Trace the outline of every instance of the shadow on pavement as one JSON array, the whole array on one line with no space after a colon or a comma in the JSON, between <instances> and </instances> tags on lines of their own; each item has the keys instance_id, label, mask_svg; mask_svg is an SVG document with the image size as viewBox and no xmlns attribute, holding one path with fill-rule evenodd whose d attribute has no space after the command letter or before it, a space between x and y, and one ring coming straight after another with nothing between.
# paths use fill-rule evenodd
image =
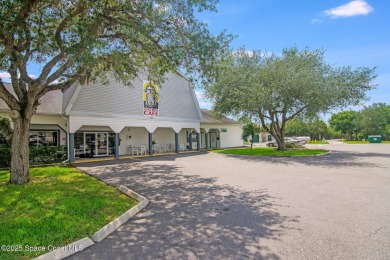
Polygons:
<instances>
[{"instance_id":1,"label":"shadow on pavement","mask_svg":"<svg viewBox=\"0 0 390 260\"><path fill-rule=\"evenodd\" d=\"M298 222L299 216L293 218L280 215L276 210L278 198L270 197L265 189L252 192L243 191L235 187L217 184L215 178L204 178L194 175L184 175L180 167L159 162L149 163L134 162L98 167L79 167L84 171L115 186L125 185L148 198L151 203L148 207L100 243L76 255L71 259L180 259L197 258L238 259L242 258L259 259L281 259L264 244L263 240L277 240L289 226L293 226L293 222Z\"/></svg>"},{"instance_id":2,"label":"shadow on pavement","mask_svg":"<svg viewBox=\"0 0 390 260\"><path fill-rule=\"evenodd\" d=\"M334 168L357 167L366 167L387 168L379 163L370 162L370 158L376 157L383 158L383 160L387 160L390 158L390 154L374 153L359 153L340 151L332 151L331 153L320 156L287 157L257 156L235 155L223 154L226 156L246 161L253 162L260 162L275 164L281 164L285 165L294 164L300 164L308 166L312 166L328 168Z\"/></svg>"}]
</instances>

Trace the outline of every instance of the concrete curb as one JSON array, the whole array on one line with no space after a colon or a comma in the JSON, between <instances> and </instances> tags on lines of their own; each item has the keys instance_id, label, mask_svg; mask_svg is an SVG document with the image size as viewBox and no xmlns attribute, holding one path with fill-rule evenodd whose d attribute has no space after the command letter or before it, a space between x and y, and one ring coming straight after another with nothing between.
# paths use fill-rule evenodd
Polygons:
<instances>
[{"instance_id":1,"label":"concrete curb","mask_svg":"<svg viewBox=\"0 0 390 260\"><path fill-rule=\"evenodd\" d=\"M95 244L90 238L86 237L86 238L81 239L70 244L61 247L57 247L52 251L43 255L42 255L32 259L35 260L52 260L63 259L81 251Z\"/></svg>"},{"instance_id":2,"label":"concrete curb","mask_svg":"<svg viewBox=\"0 0 390 260\"><path fill-rule=\"evenodd\" d=\"M52 251L32 259L34 260L52 260L63 259L79 252L95 244L100 242L119 227L139 212L149 204L149 200L137 193L133 191L122 185L117 190L140 202L136 206L127 211L120 216L93 234L92 240L87 237L79 240L67 245L61 247L57 247Z\"/></svg>"},{"instance_id":3,"label":"concrete curb","mask_svg":"<svg viewBox=\"0 0 390 260\"><path fill-rule=\"evenodd\" d=\"M322 156L330 154L332 151L328 151L328 152L322 154L314 155L317 156Z\"/></svg>"},{"instance_id":4,"label":"concrete curb","mask_svg":"<svg viewBox=\"0 0 390 260\"><path fill-rule=\"evenodd\" d=\"M118 189L130 197L140 202L134 207L129 210L93 234L95 235L92 236L92 240L97 243L101 241L123 224L128 221L128 220L139 212L149 204L149 202L146 198L135 192L122 185Z\"/></svg>"}]
</instances>

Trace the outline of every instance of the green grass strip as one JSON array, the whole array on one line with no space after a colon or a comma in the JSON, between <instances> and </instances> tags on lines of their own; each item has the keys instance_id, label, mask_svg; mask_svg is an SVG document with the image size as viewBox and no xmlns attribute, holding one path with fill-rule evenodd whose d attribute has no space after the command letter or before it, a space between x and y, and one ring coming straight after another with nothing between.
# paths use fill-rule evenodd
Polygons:
<instances>
[{"instance_id":1,"label":"green grass strip","mask_svg":"<svg viewBox=\"0 0 390 260\"><path fill-rule=\"evenodd\" d=\"M257 148L257 147L252 150L249 148L241 148L227 149L215 150L211 151L214 152L224 154L242 155L259 156L310 156L323 154L328 152L327 150L317 149L294 149L283 151L277 151L277 150L273 148L263 147Z\"/></svg>"},{"instance_id":2,"label":"green grass strip","mask_svg":"<svg viewBox=\"0 0 390 260\"><path fill-rule=\"evenodd\" d=\"M317 141L310 141L306 143L309 144L328 144L330 143L326 141L324 142L321 140Z\"/></svg>"},{"instance_id":3,"label":"green grass strip","mask_svg":"<svg viewBox=\"0 0 390 260\"><path fill-rule=\"evenodd\" d=\"M138 203L110 186L70 167L49 167L32 168L30 171L31 179L27 185L8 185L9 171L0 171L0 245L21 246L22 251L14 251L0 250L0 259L29 259L49 251L26 252L26 246L41 246L46 247L50 246L62 246L85 237L90 237L99 229Z\"/></svg>"},{"instance_id":4,"label":"green grass strip","mask_svg":"<svg viewBox=\"0 0 390 260\"><path fill-rule=\"evenodd\" d=\"M344 142L348 144L369 144L369 141L350 141L345 140L341 141ZM383 141L383 139L381 143L384 144L390 144L390 141Z\"/></svg>"}]
</instances>

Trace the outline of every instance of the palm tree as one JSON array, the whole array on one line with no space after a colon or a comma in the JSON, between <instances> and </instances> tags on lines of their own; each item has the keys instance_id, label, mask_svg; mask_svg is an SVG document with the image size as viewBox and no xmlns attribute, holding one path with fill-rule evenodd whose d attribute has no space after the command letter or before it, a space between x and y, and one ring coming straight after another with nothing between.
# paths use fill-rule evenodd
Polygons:
<instances>
[{"instance_id":1,"label":"palm tree","mask_svg":"<svg viewBox=\"0 0 390 260\"><path fill-rule=\"evenodd\" d=\"M259 125L256 124L249 120L244 120L246 121L246 125L243 128L243 132L242 137L244 138L251 137L250 144L251 142L251 151L253 147L253 140L255 135L260 133L261 129Z\"/></svg>"}]
</instances>

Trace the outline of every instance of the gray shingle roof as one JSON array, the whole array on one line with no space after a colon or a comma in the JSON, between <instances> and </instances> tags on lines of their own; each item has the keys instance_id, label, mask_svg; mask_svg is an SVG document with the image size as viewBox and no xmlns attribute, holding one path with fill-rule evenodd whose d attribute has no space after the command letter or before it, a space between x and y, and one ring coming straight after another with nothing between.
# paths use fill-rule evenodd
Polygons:
<instances>
[{"instance_id":1,"label":"gray shingle roof","mask_svg":"<svg viewBox=\"0 0 390 260\"><path fill-rule=\"evenodd\" d=\"M237 121L226 117L218 118L214 115L212 111L205 109L201 109L203 120L202 122L205 123L224 124L241 124Z\"/></svg>"},{"instance_id":2,"label":"gray shingle roof","mask_svg":"<svg viewBox=\"0 0 390 260\"><path fill-rule=\"evenodd\" d=\"M40 100L41 105L38 106L36 113L41 114L62 114L62 112L63 94L61 90L57 90L49 92L43 96ZM16 96L16 95L13 88L11 84L7 83L4 83L4 84L6 88L12 95ZM0 100L0 110L9 110L9 108L5 102L1 99Z\"/></svg>"}]
</instances>

